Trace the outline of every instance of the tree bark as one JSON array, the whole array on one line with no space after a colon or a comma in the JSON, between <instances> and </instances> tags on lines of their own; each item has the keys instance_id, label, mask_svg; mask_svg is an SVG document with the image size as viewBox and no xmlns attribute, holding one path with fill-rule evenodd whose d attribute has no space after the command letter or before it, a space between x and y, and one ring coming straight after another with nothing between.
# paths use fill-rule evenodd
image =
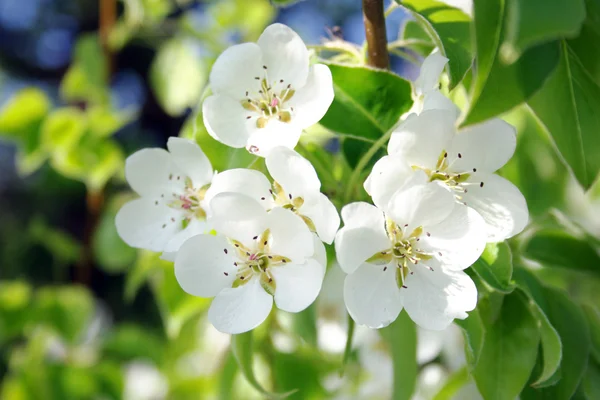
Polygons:
<instances>
[{"instance_id":1,"label":"tree bark","mask_svg":"<svg viewBox=\"0 0 600 400\"><path fill-rule=\"evenodd\" d=\"M386 25L383 0L363 0L363 16L368 49L368 65L378 68L385 69L389 69L389 57L387 48Z\"/></svg>"}]
</instances>

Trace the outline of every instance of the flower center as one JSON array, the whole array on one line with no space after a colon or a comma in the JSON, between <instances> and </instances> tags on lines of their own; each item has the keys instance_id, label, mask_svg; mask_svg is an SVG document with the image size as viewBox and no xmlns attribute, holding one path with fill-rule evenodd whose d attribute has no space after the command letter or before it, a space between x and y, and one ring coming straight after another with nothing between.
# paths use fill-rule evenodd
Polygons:
<instances>
[{"instance_id":1,"label":"flower center","mask_svg":"<svg viewBox=\"0 0 600 400\"><path fill-rule=\"evenodd\" d=\"M204 186L199 188L194 188L192 181L189 177L184 177L185 186L183 192L173 192L170 200L167 200L166 205L171 208L178 210L182 210L184 216L181 221L182 229L185 229L193 218L196 218L202 220L206 219L206 211L202 208L201 204L205 196L210 184ZM169 180L181 180L183 177L170 174L169 176ZM161 198L165 198L165 195L161 193ZM173 217L170 222L176 222ZM160 201L156 201L155 204L158 205ZM165 228L166 224L162 226Z\"/></svg>"},{"instance_id":2,"label":"flower center","mask_svg":"<svg viewBox=\"0 0 600 400\"><path fill-rule=\"evenodd\" d=\"M288 101L294 96L295 92L291 84L286 84L283 79L278 79L270 80L268 73L268 69L266 65L263 66L264 76L262 77L258 76L254 78L260 82L260 88L258 92L252 91L246 91L245 95L246 97L241 103L244 109L254 112L246 117L248 119L256 118L256 126L259 128L265 128L271 119L276 119L282 122L288 123L292 120L294 109L289 105Z\"/></svg>"},{"instance_id":3,"label":"flower center","mask_svg":"<svg viewBox=\"0 0 600 400\"><path fill-rule=\"evenodd\" d=\"M254 237L256 244L252 249L248 248L238 241L230 239L234 247L237 259L234 263L237 269L236 278L231 287L238 287L247 283L255 276L259 278L261 285L266 292L272 295L275 293L276 285L270 270L271 268L285 265L291 261L289 258L277 255L271 253L269 243L270 231L266 230L260 235ZM227 253L226 249L223 250Z\"/></svg>"},{"instance_id":4,"label":"flower center","mask_svg":"<svg viewBox=\"0 0 600 400\"><path fill-rule=\"evenodd\" d=\"M431 181L437 180L442 182L452 189L457 200L467 205L463 200L462 194L467 193L470 186L476 186L483 187L485 182L467 182L472 173L477 172L477 168L474 167L468 171L457 172L453 170L453 164L458 160L463 158L462 153L457 153L454 157L444 150L443 149L433 170L427 169L422 170L427 173Z\"/></svg>"},{"instance_id":5,"label":"flower center","mask_svg":"<svg viewBox=\"0 0 600 400\"><path fill-rule=\"evenodd\" d=\"M284 189L275 181L273 183L273 189L270 190L276 205L290 210L300 217L306 224L312 232L316 232L315 226L312 220L308 217L302 214L300 210L304 203L304 198L300 197L295 197L290 193L286 193Z\"/></svg>"},{"instance_id":6,"label":"flower center","mask_svg":"<svg viewBox=\"0 0 600 400\"><path fill-rule=\"evenodd\" d=\"M391 247L374 255L366 261L378 265L384 265L383 271L387 271L388 267L396 267L396 280L399 288L407 288L405 281L408 274L413 274L412 269L419 265L433 271L431 267L422 262L432 259L432 255L424 250L419 248L418 242L424 233L429 237L431 233L423 232L423 227L418 227L408 234L408 224L402 225L398 225L387 217L385 229L391 245Z\"/></svg>"}]
</instances>

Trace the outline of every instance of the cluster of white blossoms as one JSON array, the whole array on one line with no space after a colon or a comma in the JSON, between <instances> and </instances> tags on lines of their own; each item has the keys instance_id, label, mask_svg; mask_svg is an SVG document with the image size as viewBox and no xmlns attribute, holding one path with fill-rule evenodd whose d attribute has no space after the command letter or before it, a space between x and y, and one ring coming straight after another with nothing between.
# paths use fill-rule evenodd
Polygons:
<instances>
[{"instance_id":1,"label":"cluster of white blossoms","mask_svg":"<svg viewBox=\"0 0 600 400\"><path fill-rule=\"evenodd\" d=\"M263 157L271 180L257 170L239 168L216 173L197 143L183 138L169 138L167 149L141 149L126 160L126 179L140 197L124 205L117 215L116 224L120 236L131 246L161 252L164 259L174 261L176 278L184 291L199 297L215 297L208 312L209 321L220 331L235 334L254 329L268 317L273 305L287 312L300 312L313 303L320 292L327 265L324 243L334 243L338 261L345 273L344 298L348 311L357 323L377 329L394 321L403 307L415 322L428 329L442 329L474 308L477 298L476 286L463 271L479 258L487 241L501 241L521 231L528 219L525 200L511 183L493 173L511 158L516 142L513 127L498 119L457 133L455 128L459 110L438 91L439 76L447 60L436 53L426 59L415 88L420 114L412 114L392 133L387 155L377 162L364 185L375 205L359 202L346 205L341 211L344 227L338 231L340 219L334 204L320 191L321 183L311 163L293 150L303 130L321 120L333 100L333 80L327 65L310 65L308 49L296 33L282 24L268 26L256 43L245 43L228 48L215 62L209 81L213 92L202 105L204 123L211 136L230 147L244 147L251 153Z\"/></svg>"}]
</instances>

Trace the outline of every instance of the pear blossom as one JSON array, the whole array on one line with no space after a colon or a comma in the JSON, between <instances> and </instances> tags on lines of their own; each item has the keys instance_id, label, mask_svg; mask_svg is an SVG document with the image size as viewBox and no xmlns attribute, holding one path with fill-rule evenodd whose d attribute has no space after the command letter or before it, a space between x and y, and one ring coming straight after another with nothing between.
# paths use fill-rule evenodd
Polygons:
<instances>
[{"instance_id":1,"label":"pear blossom","mask_svg":"<svg viewBox=\"0 0 600 400\"><path fill-rule=\"evenodd\" d=\"M470 266L481 254L486 243L485 224L481 216L472 209L456 202L452 193L436 182L428 182L425 172L418 171L413 179L391 196L385 212L375 206L362 202L351 203L342 209L343 228L336 234L335 245L338 262L348 275L345 280L344 297L348 312L357 323L373 328L381 328L393 322L403 308L416 323L425 329L438 330L445 329L455 318L464 319L476 305L477 293L474 283L462 270Z\"/></svg>"},{"instance_id":2,"label":"pear blossom","mask_svg":"<svg viewBox=\"0 0 600 400\"><path fill-rule=\"evenodd\" d=\"M202 234L188 239L179 250L175 259L175 276L185 292L201 297L215 297L208 312L208 320L221 332L235 334L245 332L255 328L265 320L270 312L274 301L278 308L290 312L301 312L314 301L320 291L325 271L324 248L316 246L314 236L303 221L289 209L277 207L268 212L254 199L240 193L225 192L216 195L210 202L211 220L218 235Z\"/></svg>"},{"instance_id":3,"label":"pear blossom","mask_svg":"<svg viewBox=\"0 0 600 400\"><path fill-rule=\"evenodd\" d=\"M418 78L414 81L414 102L410 112L419 113L426 110L435 109L444 109L455 112L457 118L460 111L453 102L441 93L439 79L444 69L449 60L443 56L436 50L423 60Z\"/></svg>"},{"instance_id":4,"label":"pear blossom","mask_svg":"<svg viewBox=\"0 0 600 400\"><path fill-rule=\"evenodd\" d=\"M274 180L272 184L267 177L259 171L248 169L235 169L224 171L216 175L206 195L208 202L216 193L225 192L235 192L242 193L258 201L267 211L277 207L282 207L292 211L302 218L310 229L318 235L323 242L332 243L340 223L340 219L336 209L327 196L320 192L321 183L315 170L311 163L293 150L280 146L273 149L265 159L267 170Z\"/></svg>"},{"instance_id":5,"label":"pear blossom","mask_svg":"<svg viewBox=\"0 0 600 400\"><path fill-rule=\"evenodd\" d=\"M376 205L384 208L395 188L399 188L416 170L424 172L430 180L443 184L454 196L455 200L476 210L486 222L486 235L489 242L496 242L509 238L521 232L528 222L528 211L525 199L517 187L507 180L495 174L497 170L507 163L514 153L516 146L516 135L514 127L500 119L496 118L477 125L458 130L455 125L455 114L448 110L425 110L420 115L411 115L394 131L388 144L388 155L377 162L365 183L365 189L373 198Z\"/></svg>"},{"instance_id":6,"label":"pear blossom","mask_svg":"<svg viewBox=\"0 0 600 400\"><path fill-rule=\"evenodd\" d=\"M204 102L202 108L204 124L210 135L219 141L229 146L238 148L245 147L253 154L265 156L276 146L295 147L304 129L316 123L322 118L332 102L334 96L331 72L328 67L322 64L309 65L309 53L304 43L295 31L284 25L277 23L267 27L256 43L245 43L232 46L220 55L216 61L209 76L209 82L213 92Z\"/></svg>"},{"instance_id":7,"label":"pear blossom","mask_svg":"<svg viewBox=\"0 0 600 400\"><path fill-rule=\"evenodd\" d=\"M207 203L203 200L213 177L213 170L207 157L196 143L187 139L172 137L167 142L168 151L160 148L150 148L139 150L126 159L125 176L131 187L140 197L125 204L119 211L116 217L116 226L119 236L130 246L163 253L163 258L172 260L175 253L184 241L192 236L207 231L209 226L206 220L207 212Z\"/></svg>"}]
</instances>

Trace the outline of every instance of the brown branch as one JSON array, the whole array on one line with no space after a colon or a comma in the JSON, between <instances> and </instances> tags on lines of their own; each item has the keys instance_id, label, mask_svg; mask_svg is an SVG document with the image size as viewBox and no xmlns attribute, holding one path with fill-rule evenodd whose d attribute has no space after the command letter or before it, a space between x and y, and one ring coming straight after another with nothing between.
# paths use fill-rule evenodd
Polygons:
<instances>
[{"instance_id":1,"label":"brown branch","mask_svg":"<svg viewBox=\"0 0 600 400\"><path fill-rule=\"evenodd\" d=\"M389 69L389 57L387 47L387 42L383 0L362 0L363 6L363 16L368 49L368 65L378 68L385 69Z\"/></svg>"},{"instance_id":2,"label":"brown branch","mask_svg":"<svg viewBox=\"0 0 600 400\"><path fill-rule=\"evenodd\" d=\"M101 45L104 53L108 73L110 76L114 72L115 64L113 54L109 46L109 36L111 31L115 25L116 21L117 11L116 0L99 0L99 36Z\"/></svg>"}]
</instances>

